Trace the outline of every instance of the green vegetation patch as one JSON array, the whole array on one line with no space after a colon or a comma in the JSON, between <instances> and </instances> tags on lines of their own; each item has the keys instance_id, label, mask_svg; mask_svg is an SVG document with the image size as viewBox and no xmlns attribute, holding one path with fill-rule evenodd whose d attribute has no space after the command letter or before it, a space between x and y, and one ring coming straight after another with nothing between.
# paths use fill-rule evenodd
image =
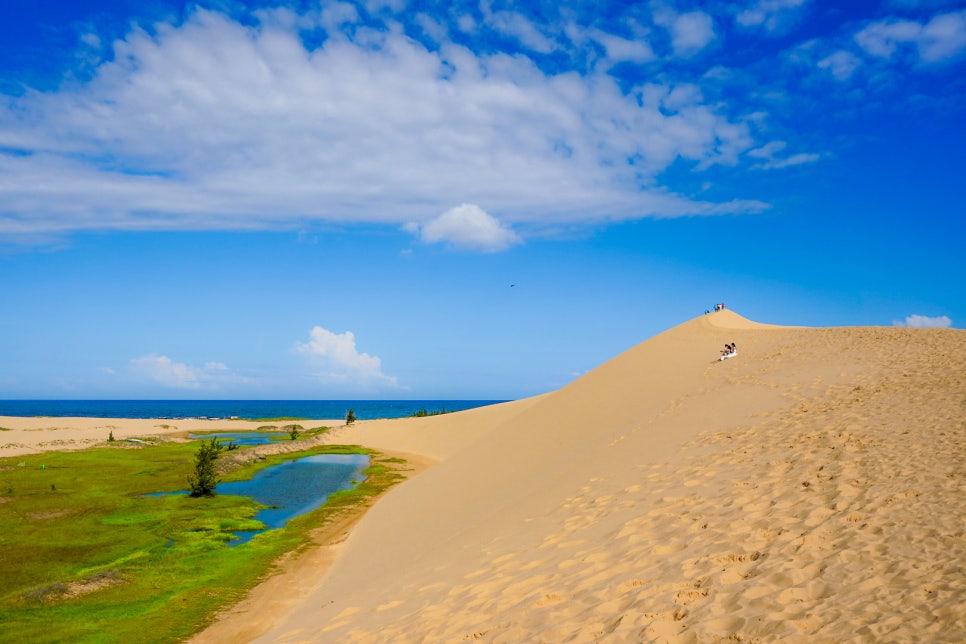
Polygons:
<instances>
[{"instance_id":1,"label":"green vegetation patch","mask_svg":"<svg viewBox=\"0 0 966 644\"><path fill-rule=\"evenodd\" d=\"M380 493L403 478L402 463L358 446L325 446L293 454L275 455L223 476L224 481L249 478L258 470L293 458L322 453L368 453L373 464L363 473L368 477L352 490L333 494L322 508L292 520L285 528L267 531L236 547L225 547L234 532L265 527L253 518L260 506L249 498L218 495L193 499L186 495L144 496L151 493L186 489L198 442L185 444L164 444L131 449L111 448L0 459L0 616L0 641L167 642L183 639L207 625L216 611L238 600L272 569L272 563L285 552L302 549L311 543L309 532L351 512L361 513Z\"/></svg>"},{"instance_id":2,"label":"green vegetation patch","mask_svg":"<svg viewBox=\"0 0 966 644\"><path fill-rule=\"evenodd\" d=\"M418 410L410 415L410 417L425 417L432 416L441 415L449 413L445 408L438 410L432 410L432 411L425 409Z\"/></svg>"}]
</instances>

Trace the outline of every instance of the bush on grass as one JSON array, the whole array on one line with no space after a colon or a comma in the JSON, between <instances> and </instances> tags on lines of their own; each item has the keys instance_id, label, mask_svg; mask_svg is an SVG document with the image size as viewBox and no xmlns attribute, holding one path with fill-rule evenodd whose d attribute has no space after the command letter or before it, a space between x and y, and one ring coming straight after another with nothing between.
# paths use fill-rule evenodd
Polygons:
<instances>
[{"instance_id":1,"label":"bush on grass","mask_svg":"<svg viewBox=\"0 0 966 644\"><path fill-rule=\"evenodd\" d=\"M194 473L188 475L188 481L192 497L213 496L217 485L219 481L217 475L215 467L215 461L224 447L215 437L207 441L202 441L195 457Z\"/></svg>"}]
</instances>

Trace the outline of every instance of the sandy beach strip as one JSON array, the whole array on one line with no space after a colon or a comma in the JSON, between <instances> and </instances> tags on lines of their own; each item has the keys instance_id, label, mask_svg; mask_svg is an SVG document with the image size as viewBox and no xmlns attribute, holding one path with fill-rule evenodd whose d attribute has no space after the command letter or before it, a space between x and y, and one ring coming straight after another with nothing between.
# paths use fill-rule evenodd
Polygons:
<instances>
[{"instance_id":1,"label":"sandy beach strip","mask_svg":"<svg viewBox=\"0 0 966 644\"><path fill-rule=\"evenodd\" d=\"M280 427L295 423L302 425L305 429L323 426L335 428L344 424L345 420L308 420L261 422L231 419L135 419L39 416L27 417L0 416L0 457L16 456L49 451L68 451L106 445L112 433L116 441L172 439L196 432L227 431L253 431L268 425Z\"/></svg>"}]
</instances>

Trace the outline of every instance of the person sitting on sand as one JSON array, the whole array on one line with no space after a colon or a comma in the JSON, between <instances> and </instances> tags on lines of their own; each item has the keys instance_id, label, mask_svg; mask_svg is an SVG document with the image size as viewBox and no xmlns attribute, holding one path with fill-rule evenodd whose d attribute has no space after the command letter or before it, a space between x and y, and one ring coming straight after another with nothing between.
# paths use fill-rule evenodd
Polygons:
<instances>
[{"instance_id":1,"label":"person sitting on sand","mask_svg":"<svg viewBox=\"0 0 966 644\"><path fill-rule=\"evenodd\" d=\"M730 344L725 344L725 348L721 353L722 356L730 355L732 353L731 346Z\"/></svg>"}]
</instances>

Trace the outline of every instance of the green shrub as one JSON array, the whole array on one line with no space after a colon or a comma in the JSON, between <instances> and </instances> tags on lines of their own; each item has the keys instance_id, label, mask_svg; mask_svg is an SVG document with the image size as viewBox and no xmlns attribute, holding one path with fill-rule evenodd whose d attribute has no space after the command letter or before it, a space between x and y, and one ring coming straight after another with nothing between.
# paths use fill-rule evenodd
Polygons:
<instances>
[{"instance_id":1,"label":"green shrub","mask_svg":"<svg viewBox=\"0 0 966 644\"><path fill-rule=\"evenodd\" d=\"M429 411L425 409L418 410L410 415L410 417L423 417L439 415L450 413L444 408L440 410Z\"/></svg>"},{"instance_id":2,"label":"green shrub","mask_svg":"<svg viewBox=\"0 0 966 644\"><path fill-rule=\"evenodd\" d=\"M192 497L213 496L219 480L215 469L215 461L224 447L215 437L207 441L202 441L195 458L194 472L188 475L188 481Z\"/></svg>"}]
</instances>

